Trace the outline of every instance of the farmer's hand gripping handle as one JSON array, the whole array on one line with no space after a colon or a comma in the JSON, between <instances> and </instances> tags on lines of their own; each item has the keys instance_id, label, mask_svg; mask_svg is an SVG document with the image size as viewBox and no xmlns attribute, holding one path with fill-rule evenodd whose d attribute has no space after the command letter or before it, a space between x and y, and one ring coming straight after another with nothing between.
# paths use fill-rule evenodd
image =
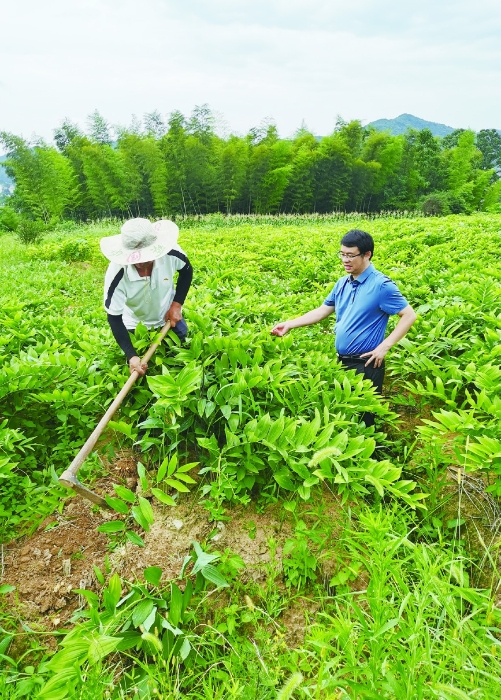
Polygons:
<instances>
[{"instance_id":1,"label":"farmer's hand gripping handle","mask_svg":"<svg viewBox=\"0 0 501 700\"><path fill-rule=\"evenodd\" d=\"M108 506L105 499L89 490L89 489L79 482L76 475L83 463L94 447L108 423L139 376L138 371L133 371L129 378L94 430L69 467L59 478L59 482L65 486L71 488L84 497L103 507L107 508ZM168 320L161 330L158 339L152 344L143 358L141 362L148 362L172 325Z\"/></svg>"}]
</instances>

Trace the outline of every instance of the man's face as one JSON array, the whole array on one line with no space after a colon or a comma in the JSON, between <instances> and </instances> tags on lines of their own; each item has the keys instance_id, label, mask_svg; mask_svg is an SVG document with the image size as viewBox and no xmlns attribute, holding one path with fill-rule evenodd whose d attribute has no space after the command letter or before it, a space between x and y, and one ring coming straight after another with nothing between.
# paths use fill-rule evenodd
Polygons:
<instances>
[{"instance_id":1,"label":"man's face","mask_svg":"<svg viewBox=\"0 0 501 700\"><path fill-rule=\"evenodd\" d=\"M152 267L152 262L144 262L140 263L135 263L134 265L135 267L139 272L147 270Z\"/></svg>"},{"instance_id":2,"label":"man's face","mask_svg":"<svg viewBox=\"0 0 501 700\"><path fill-rule=\"evenodd\" d=\"M368 266L370 262L370 252L366 252L364 255L360 254L358 247L349 247L342 245L339 254L345 270L349 274L353 275L355 277L361 274Z\"/></svg>"}]
</instances>

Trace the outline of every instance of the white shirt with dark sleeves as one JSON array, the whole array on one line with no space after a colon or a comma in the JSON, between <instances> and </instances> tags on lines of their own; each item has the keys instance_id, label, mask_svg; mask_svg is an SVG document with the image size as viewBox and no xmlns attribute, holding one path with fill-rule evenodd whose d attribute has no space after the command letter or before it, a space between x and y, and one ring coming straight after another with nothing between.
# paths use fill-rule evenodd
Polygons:
<instances>
[{"instance_id":1,"label":"white shirt with dark sleeves","mask_svg":"<svg viewBox=\"0 0 501 700\"><path fill-rule=\"evenodd\" d=\"M129 330L133 330L140 322L150 328L162 326L165 322L164 318L173 301L178 301L183 305L187 290L178 282L177 292L174 286L175 273L191 266L185 253L179 246L175 245L169 253L153 261L153 269L150 277L141 277L134 265L121 265L111 262L105 275L104 296L104 308L110 316L122 316L125 327Z\"/></svg>"}]
</instances>

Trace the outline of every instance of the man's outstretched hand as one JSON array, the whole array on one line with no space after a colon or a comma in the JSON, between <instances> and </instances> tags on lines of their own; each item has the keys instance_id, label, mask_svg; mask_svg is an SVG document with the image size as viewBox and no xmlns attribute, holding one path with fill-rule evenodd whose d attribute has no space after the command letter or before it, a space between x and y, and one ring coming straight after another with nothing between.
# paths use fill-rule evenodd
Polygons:
<instances>
[{"instance_id":1,"label":"man's outstretched hand","mask_svg":"<svg viewBox=\"0 0 501 700\"><path fill-rule=\"evenodd\" d=\"M288 321L284 322L281 322L276 325L271 331L272 336L273 335L280 336L280 337L285 335L291 328Z\"/></svg>"}]
</instances>

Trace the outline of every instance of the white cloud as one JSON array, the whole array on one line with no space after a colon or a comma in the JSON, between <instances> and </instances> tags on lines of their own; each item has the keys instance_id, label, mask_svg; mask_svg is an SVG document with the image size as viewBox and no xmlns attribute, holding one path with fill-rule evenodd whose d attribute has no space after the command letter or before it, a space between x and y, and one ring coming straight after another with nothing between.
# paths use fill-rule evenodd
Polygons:
<instances>
[{"instance_id":1,"label":"white cloud","mask_svg":"<svg viewBox=\"0 0 501 700\"><path fill-rule=\"evenodd\" d=\"M402 2L357 0L350 3L324 0L286 0L243 2L236 0L181 0L106 1L20 0L3 11L0 64L6 68L0 84L0 128L28 136L35 131L47 137L66 115L84 125L86 116L96 108L111 122L129 123L131 114L141 115L156 108L165 113L177 108L188 115L195 104L206 103L223 114L232 130L244 132L267 116L274 116L281 134L290 134L305 119L310 128L325 135L333 128L337 114L366 121L408 112L430 120L474 128L501 127L501 52L499 39L500 13L492 0L433 3L429 0L406 6Z\"/></svg>"}]
</instances>

